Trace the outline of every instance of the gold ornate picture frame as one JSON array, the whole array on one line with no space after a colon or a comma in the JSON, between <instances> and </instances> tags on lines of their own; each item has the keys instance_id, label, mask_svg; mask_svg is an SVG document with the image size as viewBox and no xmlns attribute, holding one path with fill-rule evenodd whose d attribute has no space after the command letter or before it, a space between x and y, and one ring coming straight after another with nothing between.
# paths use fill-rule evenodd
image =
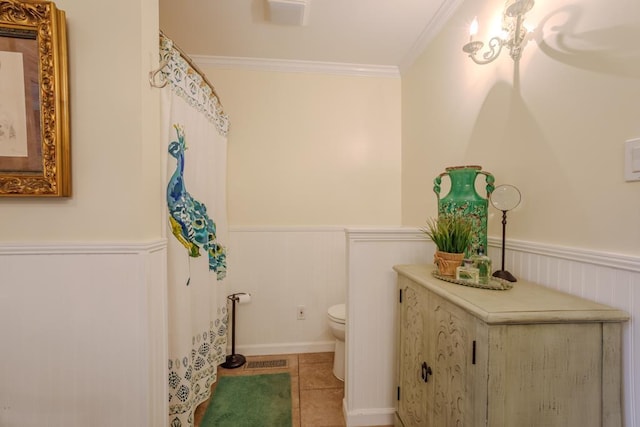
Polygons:
<instances>
[{"instance_id":1,"label":"gold ornate picture frame","mask_svg":"<svg viewBox=\"0 0 640 427\"><path fill-rule=\"evenodd\" d=\"M54 2L34 1L0 0L0 196L37 196L60 197L71 196L70 145L66 31L65 12L56 8Z\"/></svg>"}]
</instances>

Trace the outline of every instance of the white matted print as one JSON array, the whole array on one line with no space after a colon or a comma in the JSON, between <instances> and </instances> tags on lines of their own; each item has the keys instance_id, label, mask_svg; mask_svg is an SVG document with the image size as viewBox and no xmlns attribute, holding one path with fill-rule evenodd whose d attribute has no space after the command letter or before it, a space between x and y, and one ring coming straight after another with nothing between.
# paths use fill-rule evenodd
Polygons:
<instances>
[{"instance_id":1,"label":"white matted print","mask_svg":"<svg viewBox=\"0 0 640 427\"><path fill-rule=\"evenodd\" d=\"M0 156L7 157L24 157L28 156L26 106L24 80L23 55L19 52L0 51Z\"/></svg>"}]
</instances>

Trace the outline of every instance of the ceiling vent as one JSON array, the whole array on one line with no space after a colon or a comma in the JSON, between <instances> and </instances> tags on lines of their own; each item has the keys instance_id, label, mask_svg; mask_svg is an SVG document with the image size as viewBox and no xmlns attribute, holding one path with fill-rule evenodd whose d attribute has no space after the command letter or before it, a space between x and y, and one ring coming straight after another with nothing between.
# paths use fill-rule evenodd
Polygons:
<instances>
[{"instance_id":1,"label":"ceiling vent","mask_svg":"<svg viewBox=\"0 0 640 427\"><path fill-rule=\"evenodd\" d=\"M293 25L302 26L307 25L308 19L308 12L310 0L268 0L269 8L269 19L272 23L284 25Z\"/></svg>"}]
</instances>

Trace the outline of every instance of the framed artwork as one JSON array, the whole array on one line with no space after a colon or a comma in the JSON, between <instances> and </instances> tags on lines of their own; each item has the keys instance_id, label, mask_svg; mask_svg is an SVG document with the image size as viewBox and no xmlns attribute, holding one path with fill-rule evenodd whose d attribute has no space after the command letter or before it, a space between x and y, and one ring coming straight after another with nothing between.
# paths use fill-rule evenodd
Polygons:
<instances>
[{"instance_id":1,"label":"framed artwork","mask_svg":"<svg viewBox=\"0 0 640 427\"><path fill-rule=\"evenodd\" d=\"M35 1L0 0L0 196L33 196L62 197L71 195L70 148L67 59L66 24L64 11L58 10L53 2Z\"/></svg>"}]
</instances>

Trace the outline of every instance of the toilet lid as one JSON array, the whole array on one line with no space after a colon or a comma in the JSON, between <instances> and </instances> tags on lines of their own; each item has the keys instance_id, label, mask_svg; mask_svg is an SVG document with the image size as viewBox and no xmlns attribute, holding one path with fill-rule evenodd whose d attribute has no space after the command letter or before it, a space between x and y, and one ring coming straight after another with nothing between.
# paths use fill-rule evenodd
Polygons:
<instances>
[{"instance_id":1,"label":"toilet lid","mask_svg":"<svg viewBox=\"0 0 640 427\"><path fill-rule=\"evenodd\" d=\"M346 315L346 308L345 304L339 304L329 307L328 312L329 317L334 321L340 323L345 323Z\"/></svg>"}]
</instances>

